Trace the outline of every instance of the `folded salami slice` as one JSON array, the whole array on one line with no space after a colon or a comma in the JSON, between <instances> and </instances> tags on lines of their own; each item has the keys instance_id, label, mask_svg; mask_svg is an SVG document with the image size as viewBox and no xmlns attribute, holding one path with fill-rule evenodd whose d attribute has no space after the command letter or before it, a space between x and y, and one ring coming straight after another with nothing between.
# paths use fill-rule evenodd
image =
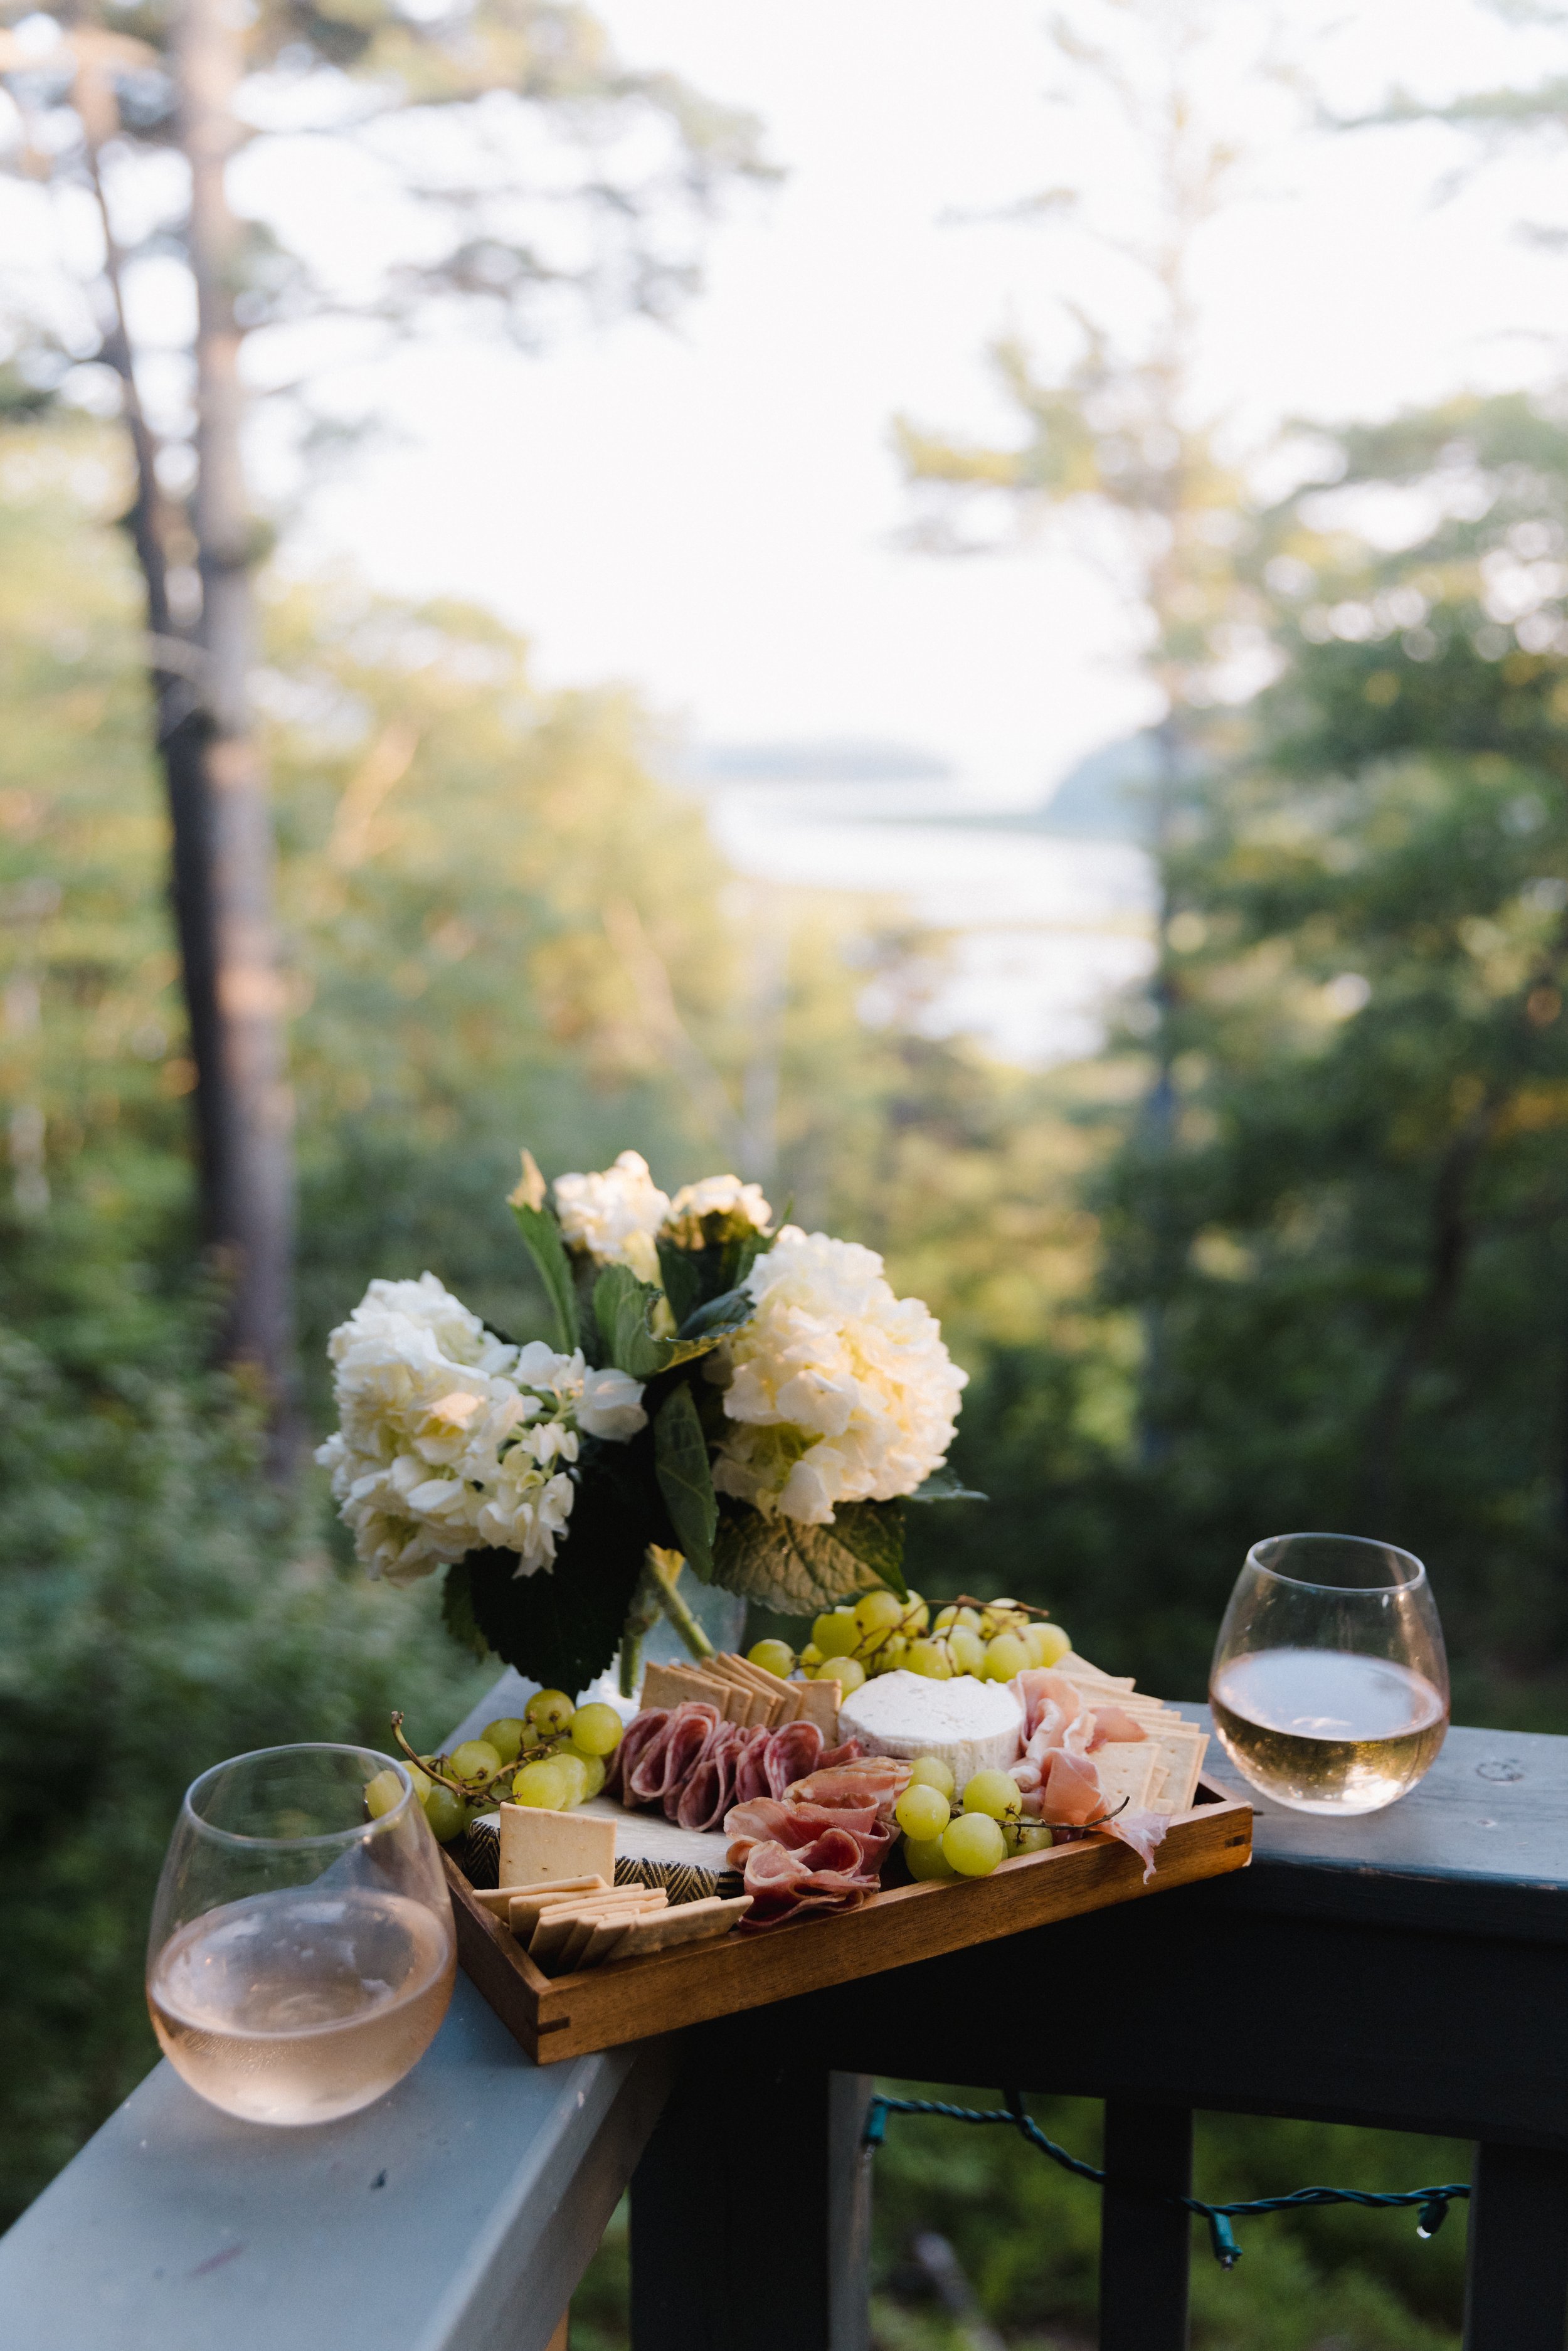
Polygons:
<instances>
[{"instance_id":1,"label":"folded salami slice","mask_svg":"<svg viewBox=\"0 0 1568 2351\"><path fill-rule=\"evenodd\" d=\"M762 1761L769 1795L781 1798L788 1787L802 1779L816 1768L823 1750L823 1735L819 1726L807 1719L782 1726L771 1734Z\"/></svg>"},{"instance_id":2,"label":"folded salami slice","mask_svg":"<svg viewBox=\"0 0 1568 2351\"><path fill-rule=\"evenodd\" d=\"M640 1711L626 1727L612 1758L606 1777L604 1792L618 1799L624 1795L629 1783L629 1778L643 1751L667 1721L670 1709L653 1708Z\"/></svg>"}]
</instances>

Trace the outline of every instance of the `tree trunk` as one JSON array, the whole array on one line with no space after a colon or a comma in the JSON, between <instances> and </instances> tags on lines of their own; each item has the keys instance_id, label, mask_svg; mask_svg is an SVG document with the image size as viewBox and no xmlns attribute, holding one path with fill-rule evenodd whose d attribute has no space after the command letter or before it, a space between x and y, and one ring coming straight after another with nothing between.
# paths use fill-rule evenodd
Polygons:
<instances>
[{"instance_id":1,"label":"tree trunk","mask_svg":"<svg viewBox=\"0 0 1568 2351\"><path fill-rule=\"evenodd\" d=\"M173 888L190 1012L207 1239L222 1253L231 1285L225 1353L260 1377L286 1446L291 1330L292 1118L273 903L273 840L266 780L249 718L248 674L253 656L252 534L241 456L240 334L233 308L242 234L226 200L225 167L239 136L233 103L243 67L241 12L228 0L184 0L178 42L183 136L192 175L189 250L197 297L196 378L198 480L194 515L202 592L201 726L192 758L166 758L174 833Z\"/></svg>"}]
</instances>

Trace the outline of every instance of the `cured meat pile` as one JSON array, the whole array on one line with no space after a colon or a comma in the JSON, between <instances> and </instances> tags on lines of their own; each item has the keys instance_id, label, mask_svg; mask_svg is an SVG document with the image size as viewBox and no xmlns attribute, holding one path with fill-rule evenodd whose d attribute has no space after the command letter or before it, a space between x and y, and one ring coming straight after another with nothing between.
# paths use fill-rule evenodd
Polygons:
<instances>
[{"instance_id":1,"label":"cured meat pile","mask_svg":"<svg viewBox=\"0 0 1568 2351\"><path fill-rule=\"evenodd\" d=\"M910 1782L911 1765L897 1759L878 1757L841 1762L829 1759L822 1768L789 1786L779 1798L757 1798L737 1803L725 1819L731 1865L744 1871L744 1886L754 1905L741 1923L746 1931L768 1927L808 1910L854 1908L877 1888L882 1864L899 1834L892 1814L896 1800Z\"/></svg>"},{"instance_id":2,"label":"cured meat pile","mask_svg":"<svg viewBox=\"0 0 1568 2351\"><path fill-rule=\"evenodd\" d=\"M862 1753L856 1740L824 1752L823 1734L817 1723L803 1719L771 1729L744 1726L724 1719L714 1705L694 1699L669 1708L645 1708L628 1724L607 1774L604 1792L630 1808L661 1808L668 1819L689 1830L716 1831L733 1807L749 1801L781 1798L789 1788L820 1769L848 1763Z\"/></svg>"},{"instance_id":3,"label":"cured meat pile","mask_svg":"<svg viewBox=\"0 0 1568 2351\"><path fill-rule=\"evenodd\" d=\"M1047 1669L1029 1669L1009 1683L1025 1712L1024 1752L1010 1772L1021 1790L1024 1815L1071 1831L1099 1826L1127 1844L1144 1860L1145 1879L1152 1874L1155 1851L1166 1834L1166 1819L1147 1810L1113 1810L1103 1791L1092 1757L1107 1744L1142 1740L1146 1734L1141 1722L1112 1700L1092 1704L1067 1676Z\"/></svg>"}]
</instances>

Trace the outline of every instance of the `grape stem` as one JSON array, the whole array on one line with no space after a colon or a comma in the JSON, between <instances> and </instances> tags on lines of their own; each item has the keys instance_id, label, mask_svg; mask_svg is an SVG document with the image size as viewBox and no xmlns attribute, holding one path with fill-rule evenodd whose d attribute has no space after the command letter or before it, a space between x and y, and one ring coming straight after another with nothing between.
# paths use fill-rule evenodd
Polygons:
<instances>
[{"instance_id":1,"label":"grape stem","mask_svg":"<svg viewBox=\"0 0 1568 2351\"><path fill-rule=\"evenodd\" d=\"M1051 1613L1049 1609L1019 1601L1009 1600L1008 1607L1031 1615L1048 1619ZM983 1612L998 1604L966 1594L958 1594L952 1606L971 1606Z\"/></svg>"},{"instance_id":2,"label":"grape stem","mask_svg":"<svg viewBox=\"0 0 1568 2351\"><path fill-rule=\"evenodd\" d=\"M498 1782L517 1772L525 1763L552 1759L570 1741L564 1732L556 1740L543 1741L534 1750L523 1750L509 1762L502 1762L494 1772L482 1773L470 1780L456 1779L423 1761L410 1745L402 1729L403 1716L400 1710L391 1717L393 1734L410 1761L428 1778L433 1779L469 1803L490 1793Z\"/></svg>"}]
</instances>

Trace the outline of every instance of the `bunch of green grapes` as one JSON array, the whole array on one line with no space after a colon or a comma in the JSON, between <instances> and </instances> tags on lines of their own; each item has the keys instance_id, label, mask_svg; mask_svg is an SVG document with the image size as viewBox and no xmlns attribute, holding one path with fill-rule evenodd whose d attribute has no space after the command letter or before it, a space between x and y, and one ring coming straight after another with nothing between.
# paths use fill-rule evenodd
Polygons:
<instances>
[{"instance_id":1,"label":"bunch of green grapes","mask_svg":"<svg viewBox=\"0 0 1568 2351\"><path fill-rule=\"evenodd\" d=\"M1009 1774L995 1768L980 1771L966 1782L955 1811L955 1777L946 1763L933 1754L915 1759L910 1783L895 1803L895 1816L905 1838L904 1857L912 1876L920 1882L984 1876L1012 1855L1047 1850L1053 1844L1053 1831L1044 1823L1021 1818L1021 1792Z\"/></svg>"},{"instance_id":2,"label":"bunch of green grapes","mask_svg":"<svg viewBox=\"0 0 1568 2351\"><path fill-rule=\"evenodd\" d=\"M537 1808L568 1811L599 1792L605 1782L607 1759L620 1743L623 1726L614 1707L597 1701L578 1708L566 1693L546 1688L528 1700L522 1718L499 1718L486 1725L477 1739L463 1741L448 1755L422 1756L405 1765L433 1832L441 1843L453 1842L473 1821L505 1799ZM392 1811L402 1794L398 1775L390 1770L380 1772L366 1785L365 1799L371 1818ZM401 1744L401 1716L392 1722Z\"/></svg>"},{"instance_id":3,"label":"bunch of green grapes","mask_svg":"<svg viewBox=\"0 0 1568 2351\"><path fill-rule=\"evenodd\" d=\"M942 1607L933 1625L928 1604L915 1592L904 1602L888 1590L875 1590L816 1617L809 1645L797 1655L781 1640L760 1641L747 1653L753 1663L786 1677L798 1667L808 1678L837 1680L846 1696L870 1677L899 1667L936 1679L965 1675L1007 1681L1027 1667L1053 1666L1071 1649L1071 1638L1060 1626L1036 1621L1022 1605L1008 1599Z\"/></svg>"}]
</instances>

